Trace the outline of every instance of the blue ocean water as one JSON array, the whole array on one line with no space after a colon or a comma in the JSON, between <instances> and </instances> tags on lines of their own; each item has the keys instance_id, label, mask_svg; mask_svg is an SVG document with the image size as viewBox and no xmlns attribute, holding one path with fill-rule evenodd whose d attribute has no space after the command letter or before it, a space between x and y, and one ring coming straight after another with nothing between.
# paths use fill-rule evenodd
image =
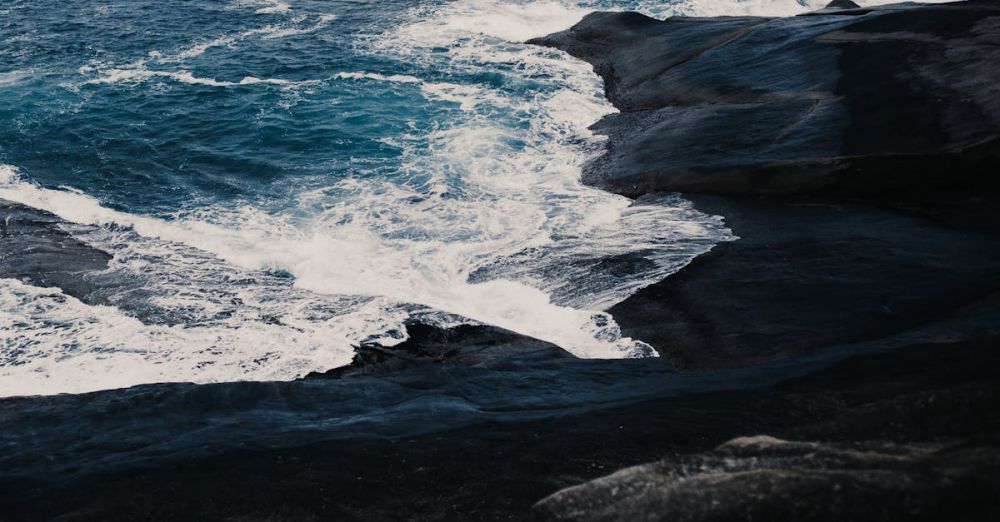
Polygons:
<instances>
[{"instance_id":1,"label":"blue ocean water","mask_svg":"<svg viewBox=\"0 0 1000 522\"><path fill-rule=\"evenodd\" d=\"M612 110L591 67L554 50L523 45L522 40L567 28L592 9L638 9L654 15L802 11L795 0L768 3L724 2L421 0L386 2L359 0L5 0L0 6L0 197L48 210L73 223L72 235L115 256L106 274L97 276L107 288L94 305L13 280L0 280L1 395L74 392L152 382L288 379L347 363L359 342L376 340L389 345L406 337L403 321L412 317L443 324L485 322L551 341L582 357L626 357L655 355L640 339L623 338L604 310L731 237L719 218L702 214L676 195L640 204L581 185L580 168L603 146L587 127Z\"/></svg>"}]
</instances>

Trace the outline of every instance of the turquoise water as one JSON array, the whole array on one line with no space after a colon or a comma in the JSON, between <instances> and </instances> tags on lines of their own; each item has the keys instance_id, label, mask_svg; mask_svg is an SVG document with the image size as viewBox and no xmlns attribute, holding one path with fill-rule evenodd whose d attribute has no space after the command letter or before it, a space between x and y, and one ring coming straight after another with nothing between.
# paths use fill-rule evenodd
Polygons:
<instances>
[{"instance_id":1,"label":"turquoise water","mask_svg":"<svg viewBox=\"0 0 1000 522\"><path fill-rule=\"evenodd\" d=\"M676 195L640 204L579 184L581 166L602 149L587 127L612 110L591 67L556 51L527 46L520 41L568 27L594 8L637 9L653 14L802 9L796 2L744 3L418 1L384 2L354 1L8 0L0 6L0 196L53 212L70 222L74 236L115 256L106 273L96 276L108 289L86 302L12 280L0 281L3 395L84 391L149 382L288 379L347 363L359 342L391 344L406 338L403 322L412 317L440 324L484 322L548 340L581 357L610 358L656 355L639 339L623 338L605 309L667 275L730 236L720 219L699 213Z\"/></svg>"}]
</instances>

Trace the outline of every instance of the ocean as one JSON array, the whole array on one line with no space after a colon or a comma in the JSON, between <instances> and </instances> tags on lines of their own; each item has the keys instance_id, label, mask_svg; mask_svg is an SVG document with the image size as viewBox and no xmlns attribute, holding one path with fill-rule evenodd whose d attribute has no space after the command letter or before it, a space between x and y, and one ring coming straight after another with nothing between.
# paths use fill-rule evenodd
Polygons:
<instances>
[{"instance_id":1,"label":"ocean","mask_svg":"<svg viewBox=\"0 0 1000 522\"><path fill-rule=\"evenodd\" d=\"M83 297L13 279L0 279L0 396L75 393L151 383L289 380L348 364L358 343L396 344L406 339L406 320L438 325L490 324L556 344L579 358L607 359L657 356L642 340L623 337L607 309L733 236L719 217L703 214L676 194L636 202L580 183L582 165L602 152L602 139L588 128L613 109L591 67L558 51L522 44L524 40L567 28L594 9L637 10L651 15L792 14L818 7L790 0L588 1L149 0L6 0L0 4L0 198L55 213L74 237L113 256L106 270L85 275L98 290Z\"/></svg>"}]
</instances>

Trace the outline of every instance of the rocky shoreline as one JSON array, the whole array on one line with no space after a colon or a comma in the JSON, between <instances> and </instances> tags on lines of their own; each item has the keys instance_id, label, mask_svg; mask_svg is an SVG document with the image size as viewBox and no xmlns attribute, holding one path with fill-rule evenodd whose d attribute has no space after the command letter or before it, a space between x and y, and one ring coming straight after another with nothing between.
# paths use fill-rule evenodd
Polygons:
<instances>
[{"instance_id":1,"label":"rocky shoreline","mask_svg":"<svg viewBox=\"0 0 1000 522\"><path fill-rule=\"evenodd\" d=\"M594 13L570 30L537 40L589 61L604 78L609 99L622 111L594 127L609 136L608 154L586 167L588 183L640 199L659 191L683 192L703 212L721 215L740 240L720 245L678 273L610 309L625 334L650 342L664 358L598 362L575 359L553 345L485 325L443 330L412 322L409 341L393 348L363 345L351 365L289 383L162 384L78 395L0 400L0 517L15 520L703 520L995 520L1000 516L993 496L1000 483L1000 277L1000 221L996 213L1000 147L1000 3L988 1L862 9L840 0L826 10L794 18L653 19L632 13ZM99 304L101 293L84 274L103 269L108 257L73 239L53 215L2 202L0 276L32 281Z\"/></svg>"},{"instance_id":2,"label":"rocky shoreline","mask_svg":"<svg viewBox=\"0 0 1000 522\"><path fill-rule=\"evenodd\" d=\"M865 9L830 8L804 16L781 18L723 17L714 19L675 17L661 21L636 13L593 13L569 30L531 41L537 44L558 48L591 63L605 81L606 96L622 112L605 117L594 129L609 137L607 154L586 167L584 179L591 184L633 197L656 191L741 195L776 195L799 194L868 198L876 201L939 198L938 192L996 190L995 166L1000 145L996 128L1000 113L994 64L1000 57L996 45L997 3L987 0L927 5L902 4Z\"/></svg>"},{"instance_id":3,"label":"rocky shoreline","mask_svg":"<svg viewBox=\"0 0 1000 522\"><path fill-rule=\"evenodd\" d=\"M995 348L1000 320L1000 235L995 212L1000 165L1000 70L994 57L1000 38L1000 4L989 0L941 5L910 5L863 9L849 2L791 19L740 18L656 20L633 13L595 13L567 31L536 40L590 62L605 80L607 95L621 111L594 126L609 137L608 155L588 166L585 179L597 186L635 197L662 190L689 193L700 210L724 216L740 241L721 245L678 274L644 290L611 310L626 334L645 339L681 369L711 371L805 353L843 349L893 350L884 368L886 383L895 380L896 357L913 350L931 350L941 356L970 343ZM910 445L862 427L860 419L841 421L845 430L797 428L795 442L751 432L704 453L670 457L555 493L536 506L548 518L566 520L989 520L999 516L990 494L1000 483L998 426L982 420L985 410L966 410L947 419L963 430L896 430ZM981 389L967 386L907 398L887 397L865 408L879 409L890 403L911 421L932 426L943 413L925 408L941 393L963 402ZM830 391L850 386L848 375L830 384Z\"/></svg>"}]
</instances>

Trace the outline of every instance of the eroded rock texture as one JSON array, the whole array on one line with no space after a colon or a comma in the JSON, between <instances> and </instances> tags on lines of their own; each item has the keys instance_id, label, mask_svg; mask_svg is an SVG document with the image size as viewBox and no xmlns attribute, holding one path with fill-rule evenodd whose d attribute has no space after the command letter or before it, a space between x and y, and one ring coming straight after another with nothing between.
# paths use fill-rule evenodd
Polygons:
<instances>
[{"instance_id":1,"label":"eroded rock texture","mask_svg":"<svg viewBox=\"0 0 1000 522\"><path fill-rule=\"evenodd\" d=\"M710 453L624 469L604 478L558 492L539 503L535 508L560 520L614 520L690 522L716 520L767 520L771 521L832 520L844 521L937 520L988 520L1000 513L992 504L991 493L1000 485L997 481L1000 455L994 448L978 445L899 445L883 443L835 444L784 440L767 436L734 438Z\"/></svg>"}]
</instances>

